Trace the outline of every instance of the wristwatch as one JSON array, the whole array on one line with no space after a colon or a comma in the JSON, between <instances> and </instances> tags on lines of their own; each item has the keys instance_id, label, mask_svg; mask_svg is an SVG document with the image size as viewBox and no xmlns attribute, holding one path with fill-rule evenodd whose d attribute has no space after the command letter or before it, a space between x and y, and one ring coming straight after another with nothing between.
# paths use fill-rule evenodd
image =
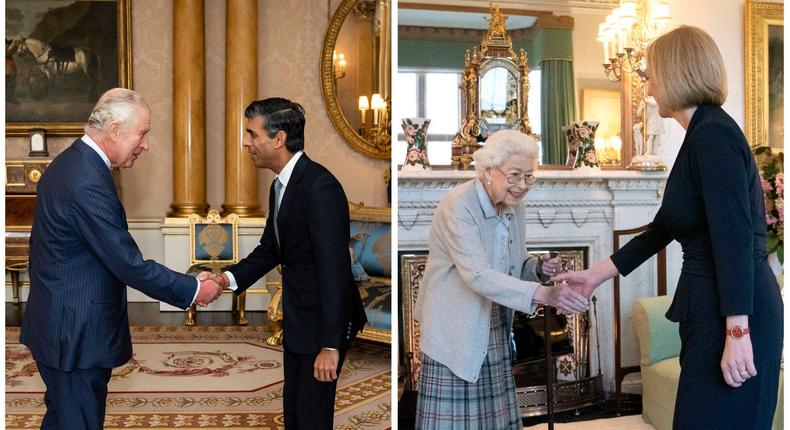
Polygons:
<instances>
[{"instance_id":1,"label":"wristwatch","mask_svg":"<svg viewBox=\"0 0 790 430\"><path fill-rule=\"evenodd\" d=\"M729 329L726 329L726 334L736 339L740 339L741 338L745 335L750 333L750 331L748 327L743 327L736 325Z\"/></svg>"}]
</instances>

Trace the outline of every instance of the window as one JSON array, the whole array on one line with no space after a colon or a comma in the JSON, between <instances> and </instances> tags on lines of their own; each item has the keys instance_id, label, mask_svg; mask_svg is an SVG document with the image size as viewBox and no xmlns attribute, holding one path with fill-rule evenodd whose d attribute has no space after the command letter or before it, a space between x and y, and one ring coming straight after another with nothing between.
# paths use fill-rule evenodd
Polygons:
<instances>
[{"instance_id":1,"label":"window","mask_svg":"<svg viewBox=\"0 0 790 430\"><path fill-rule=\"evenodd\" d=\"M402 165L405 158L407 146L403 132L400 127L401 119L412 117L426 117L432 120L428 130L428 153L430 165L449 166L451 162L451 146L453 137L460 127L461 119L461 103L459 86L462 72L420 71L411 72L398 72L396 85L398 89L396 106L397 111L393 118L397 133L397 140L393 147L393 153L398 165ZM527 110L533 131L540 140L541 126L541 102L540 98L541 84L540 70L529 71L530 85Z\"/></svg>"},{"instance_id":2,"label":"window","mask_svg":"<svg viewBox=\"0 0 790 430\"><path fill-rule=\"evenodd\" d=\"M429 161L431 165L450 165L451 157L451 145L453 137L460 127L460 94L459 87L461 72L424 72L399 72L397 79L398 97L397 114L393 119L399 128L402 118L417 117L425 117L431 119L427 140ZM400 166L405 158L407 146L402 129L397 129L397 141L393 148L393 155Z\"/></svg>"}]
</instances>

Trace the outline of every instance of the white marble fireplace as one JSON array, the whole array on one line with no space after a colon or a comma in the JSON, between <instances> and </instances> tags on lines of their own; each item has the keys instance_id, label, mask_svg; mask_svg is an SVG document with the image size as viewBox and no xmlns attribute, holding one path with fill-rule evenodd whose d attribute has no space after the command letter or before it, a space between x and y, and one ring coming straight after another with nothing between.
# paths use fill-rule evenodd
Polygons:
<instances>
[{"instance_id":1,"label":"white marble fireplace","mask_svg":"<svg viewBox=\"0 0 790 430\"><path fill-rule=\"evenodd\" d=\"M538 173L539 180L525 199L527 232L527 249L562 247L587 248L589 265L612 254L612 231L638 227L651 221L659 207L667 172L606 171L585 173L567 170L555 171L541 169ZM398 172L398 251L427 251L430 225L435 208L445 193L456 185L473 178L476 174L471 171L436 170L416 172ZM600 345L600 367L602 371L605 391L614 391L613 283L609 281L597 290L597 325L594 321L590 339L591 375L598 374L598 353L596 347L596 328ZM630 323L630 303L634 298L656 295L655 262L655 257L622 281L621 300L629 305L621 307L621 319L623 338L623 364L638 365L638 345ZM668 293L673 294L680 267L680 250L670 248L668 255Z\"/></svg>"}]
</instances>

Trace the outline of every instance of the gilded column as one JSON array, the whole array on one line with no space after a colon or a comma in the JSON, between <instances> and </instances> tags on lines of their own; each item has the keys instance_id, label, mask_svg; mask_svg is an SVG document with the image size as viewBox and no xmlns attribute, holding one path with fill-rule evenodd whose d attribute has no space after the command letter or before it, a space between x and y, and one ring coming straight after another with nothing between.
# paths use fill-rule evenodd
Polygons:
<instances>
[{"instance_id":1,"label":"gilded column","mask_svg":"<svg viewBox=\"0 0 790 430\"><path fill-rule=\"evenodd\" d=\"M209 207L206 198L206 180L205 83L204 0L175 0L173 24L174 35L173 50L173 201L168 217L185 217L196 212L205 216Z\"/></svg>"},{"instance_id":2,"label":"gilded column","mask_svg":"<svg viewBox=\"0 0 790 430\"><path fill-rule=\"evenodd\" d=\"M257 199L257 169L249 158L249 154L241 145L244 138L246 122L244 111L247 105L257 98L257 67L258 63L257 46L257 0L226 0L226 40L225 101L225 202L222 206L224 213L235 213L242 217L262 217L263 213Z\"/></svg>"}]
</instances>

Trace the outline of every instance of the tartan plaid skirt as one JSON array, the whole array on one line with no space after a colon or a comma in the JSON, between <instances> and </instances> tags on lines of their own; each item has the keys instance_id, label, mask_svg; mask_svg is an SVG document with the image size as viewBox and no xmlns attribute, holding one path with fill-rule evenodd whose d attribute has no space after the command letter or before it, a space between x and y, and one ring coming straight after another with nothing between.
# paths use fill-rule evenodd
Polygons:
<instances>
[{"instance_id":1,"label":"tartan plaid skirt","mask_svg":"<svg viewBox=\"0 0 790 430\"><path fill-rule=\"evenodd\" d=\"M512 372L511 351L505 316L506 308L498 304L492 304L490 335L487 356L483 363L478 381L474 383L467 382L457 376L447 367L424 354L422 356L416 413L416 430L435 430L454 429L507 430L523 428L517 404L514 378Z\"/></svg>"}]
</instances>

